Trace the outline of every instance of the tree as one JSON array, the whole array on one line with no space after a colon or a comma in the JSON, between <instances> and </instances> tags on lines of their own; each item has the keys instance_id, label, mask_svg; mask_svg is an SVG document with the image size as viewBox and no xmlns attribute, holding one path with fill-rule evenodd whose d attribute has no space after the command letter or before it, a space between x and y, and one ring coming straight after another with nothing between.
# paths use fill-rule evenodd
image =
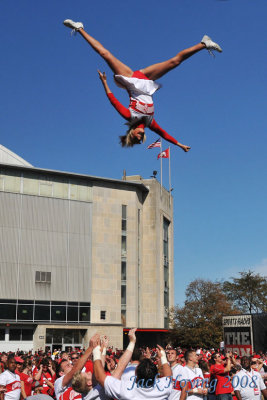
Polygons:
<instances>
[{"instance_id":1,"label":"tree","mask_svg":"<svg viewBox=\"0 0 267 400\"><path fill-rule=\"evenodd\" d=\"M226 280L223 284L223 290L227 296L228 299L234 303L242 312L247 313L252 313L267 312L267 279L259 274L257 274L249 269L247 272L239 272L240 277L237 278L231 277L232 282Z\"/></svg>"},{"instance_id":2,"label":"tree","mask_svg":"<svg viewBox=\"0 0 267 400\"><path fill-rule=\"evenodd\" d=\"M218 347L223 336L222 321L222 316L225 315L233 314L237 311L233 309L232 304L226 297L222 290L222 285L217 282L215 283L208 280L197 279L191 282L188 286L185 293L186 297L185 303L183 307L176 306L171 313L171 321L173 329L170 335L170 340L176 345L195 348L199 346L206 348Z\"/></svg>"}]
</instances>

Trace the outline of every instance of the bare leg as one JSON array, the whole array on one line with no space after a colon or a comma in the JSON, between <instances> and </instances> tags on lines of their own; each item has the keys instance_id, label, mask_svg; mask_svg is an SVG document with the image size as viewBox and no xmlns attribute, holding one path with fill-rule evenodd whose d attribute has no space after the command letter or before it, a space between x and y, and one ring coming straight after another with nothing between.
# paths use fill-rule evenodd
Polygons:
<instances>
[{"instance_id":1,"label":"bare leg","mask_svg":"<svg viewBox=\"0 0 267 400\"><path fill-rule=\"evenodd\" d=\"M104 47L101 43L88 34L84 29L79 29L78 31L83 37L98 54L104 59L115 74L124 75L122 76L131 77L133 73L133 72L130 68L115 57L106 49Z\"/></svg>"},{"instance_id":2,"label":"bare leg","mask_svg":"<svg viewBox=\"0 0 267 400\"><path fill-rule=\"evenodd\" d=\"M180 52L177 55L170 59L166 61L152 65L141 70L141 72L145 74L149 79L154 80L158 79L171 70L175 68L188 58L206 47L204 43L200 43L196 45L195 45Z\"/></svg>"}]
</instances>

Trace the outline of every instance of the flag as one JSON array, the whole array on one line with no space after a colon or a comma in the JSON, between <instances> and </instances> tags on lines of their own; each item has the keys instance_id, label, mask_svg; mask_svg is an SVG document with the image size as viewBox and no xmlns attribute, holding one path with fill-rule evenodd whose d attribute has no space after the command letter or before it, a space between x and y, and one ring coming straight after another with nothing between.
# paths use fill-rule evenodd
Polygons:
<instances>
[{"instance_id":1,"label":"flag","mask_svg":"<svg viewBox=\"0 0 267 400\"><path fill-rule=\"evenodd\" d=\"M158 154L158 158L157 156L158 159L163 158L169 158L169 148L165 150Z\"/></svg>"},{"instance_id":2,"label":"flag","mask_svg":"<svg viewBox=\"0 0 267 400\"><path fill-rule=\"evenodd\" d=\"M158 140L154 142L148 146L147 145L147 149L149 149L157 147L161 147L161 143L159 138Z\"/></svg>"}]
</instances>

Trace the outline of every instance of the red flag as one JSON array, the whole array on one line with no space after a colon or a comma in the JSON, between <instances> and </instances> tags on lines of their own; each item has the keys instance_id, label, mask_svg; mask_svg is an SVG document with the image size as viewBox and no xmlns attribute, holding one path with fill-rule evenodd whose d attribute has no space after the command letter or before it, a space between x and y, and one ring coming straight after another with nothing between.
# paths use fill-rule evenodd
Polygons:
<instances>
[{"instance_id":1,"label":"red flag","mask_svg":"<svg viewBox=\"0 0 267 400\"><path fill-rule=\"evenodd\" d=\"M158 159L163 158L169 158L169 148L168 148L157 155L159 156L157 157Z\"/></svg>"},{"instance_id":2,"label":"red flag","mask_svg":"<svg viewBox=\"0 0 267 400\"><path fill-rule=\"evenodd\" d=\"M159 139L146 147L148 148L146 149L149 149L157 147L161 147L160 139Z\"/></svg>"}]
</instances>

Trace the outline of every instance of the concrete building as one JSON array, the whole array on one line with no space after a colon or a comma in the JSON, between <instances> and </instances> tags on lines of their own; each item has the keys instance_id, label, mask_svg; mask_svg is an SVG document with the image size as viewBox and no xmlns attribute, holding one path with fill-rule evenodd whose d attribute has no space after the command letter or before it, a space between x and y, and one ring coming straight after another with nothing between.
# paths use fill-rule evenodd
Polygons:
<instances>
[{"instance_id":1,"label":"concrete building","mask_svg":"<svg viewBox=\"0 0 267 400\"><path fill-rule=\"evenodd\" d=\"M96 332L108 334L114 347L123 348L123 335L129 327L137 326L145 339L148 332L150 343L158 338L158 333L168 330L168 310L173 304L173 214L172 197L155 178L143 179L139 176L127 176L120 180L109 179L65 172L36 168L1 145L0 150L0 351L23 349L33 349L81 347L87 344L90 336Z\"/></svg>"}]
</instances>

